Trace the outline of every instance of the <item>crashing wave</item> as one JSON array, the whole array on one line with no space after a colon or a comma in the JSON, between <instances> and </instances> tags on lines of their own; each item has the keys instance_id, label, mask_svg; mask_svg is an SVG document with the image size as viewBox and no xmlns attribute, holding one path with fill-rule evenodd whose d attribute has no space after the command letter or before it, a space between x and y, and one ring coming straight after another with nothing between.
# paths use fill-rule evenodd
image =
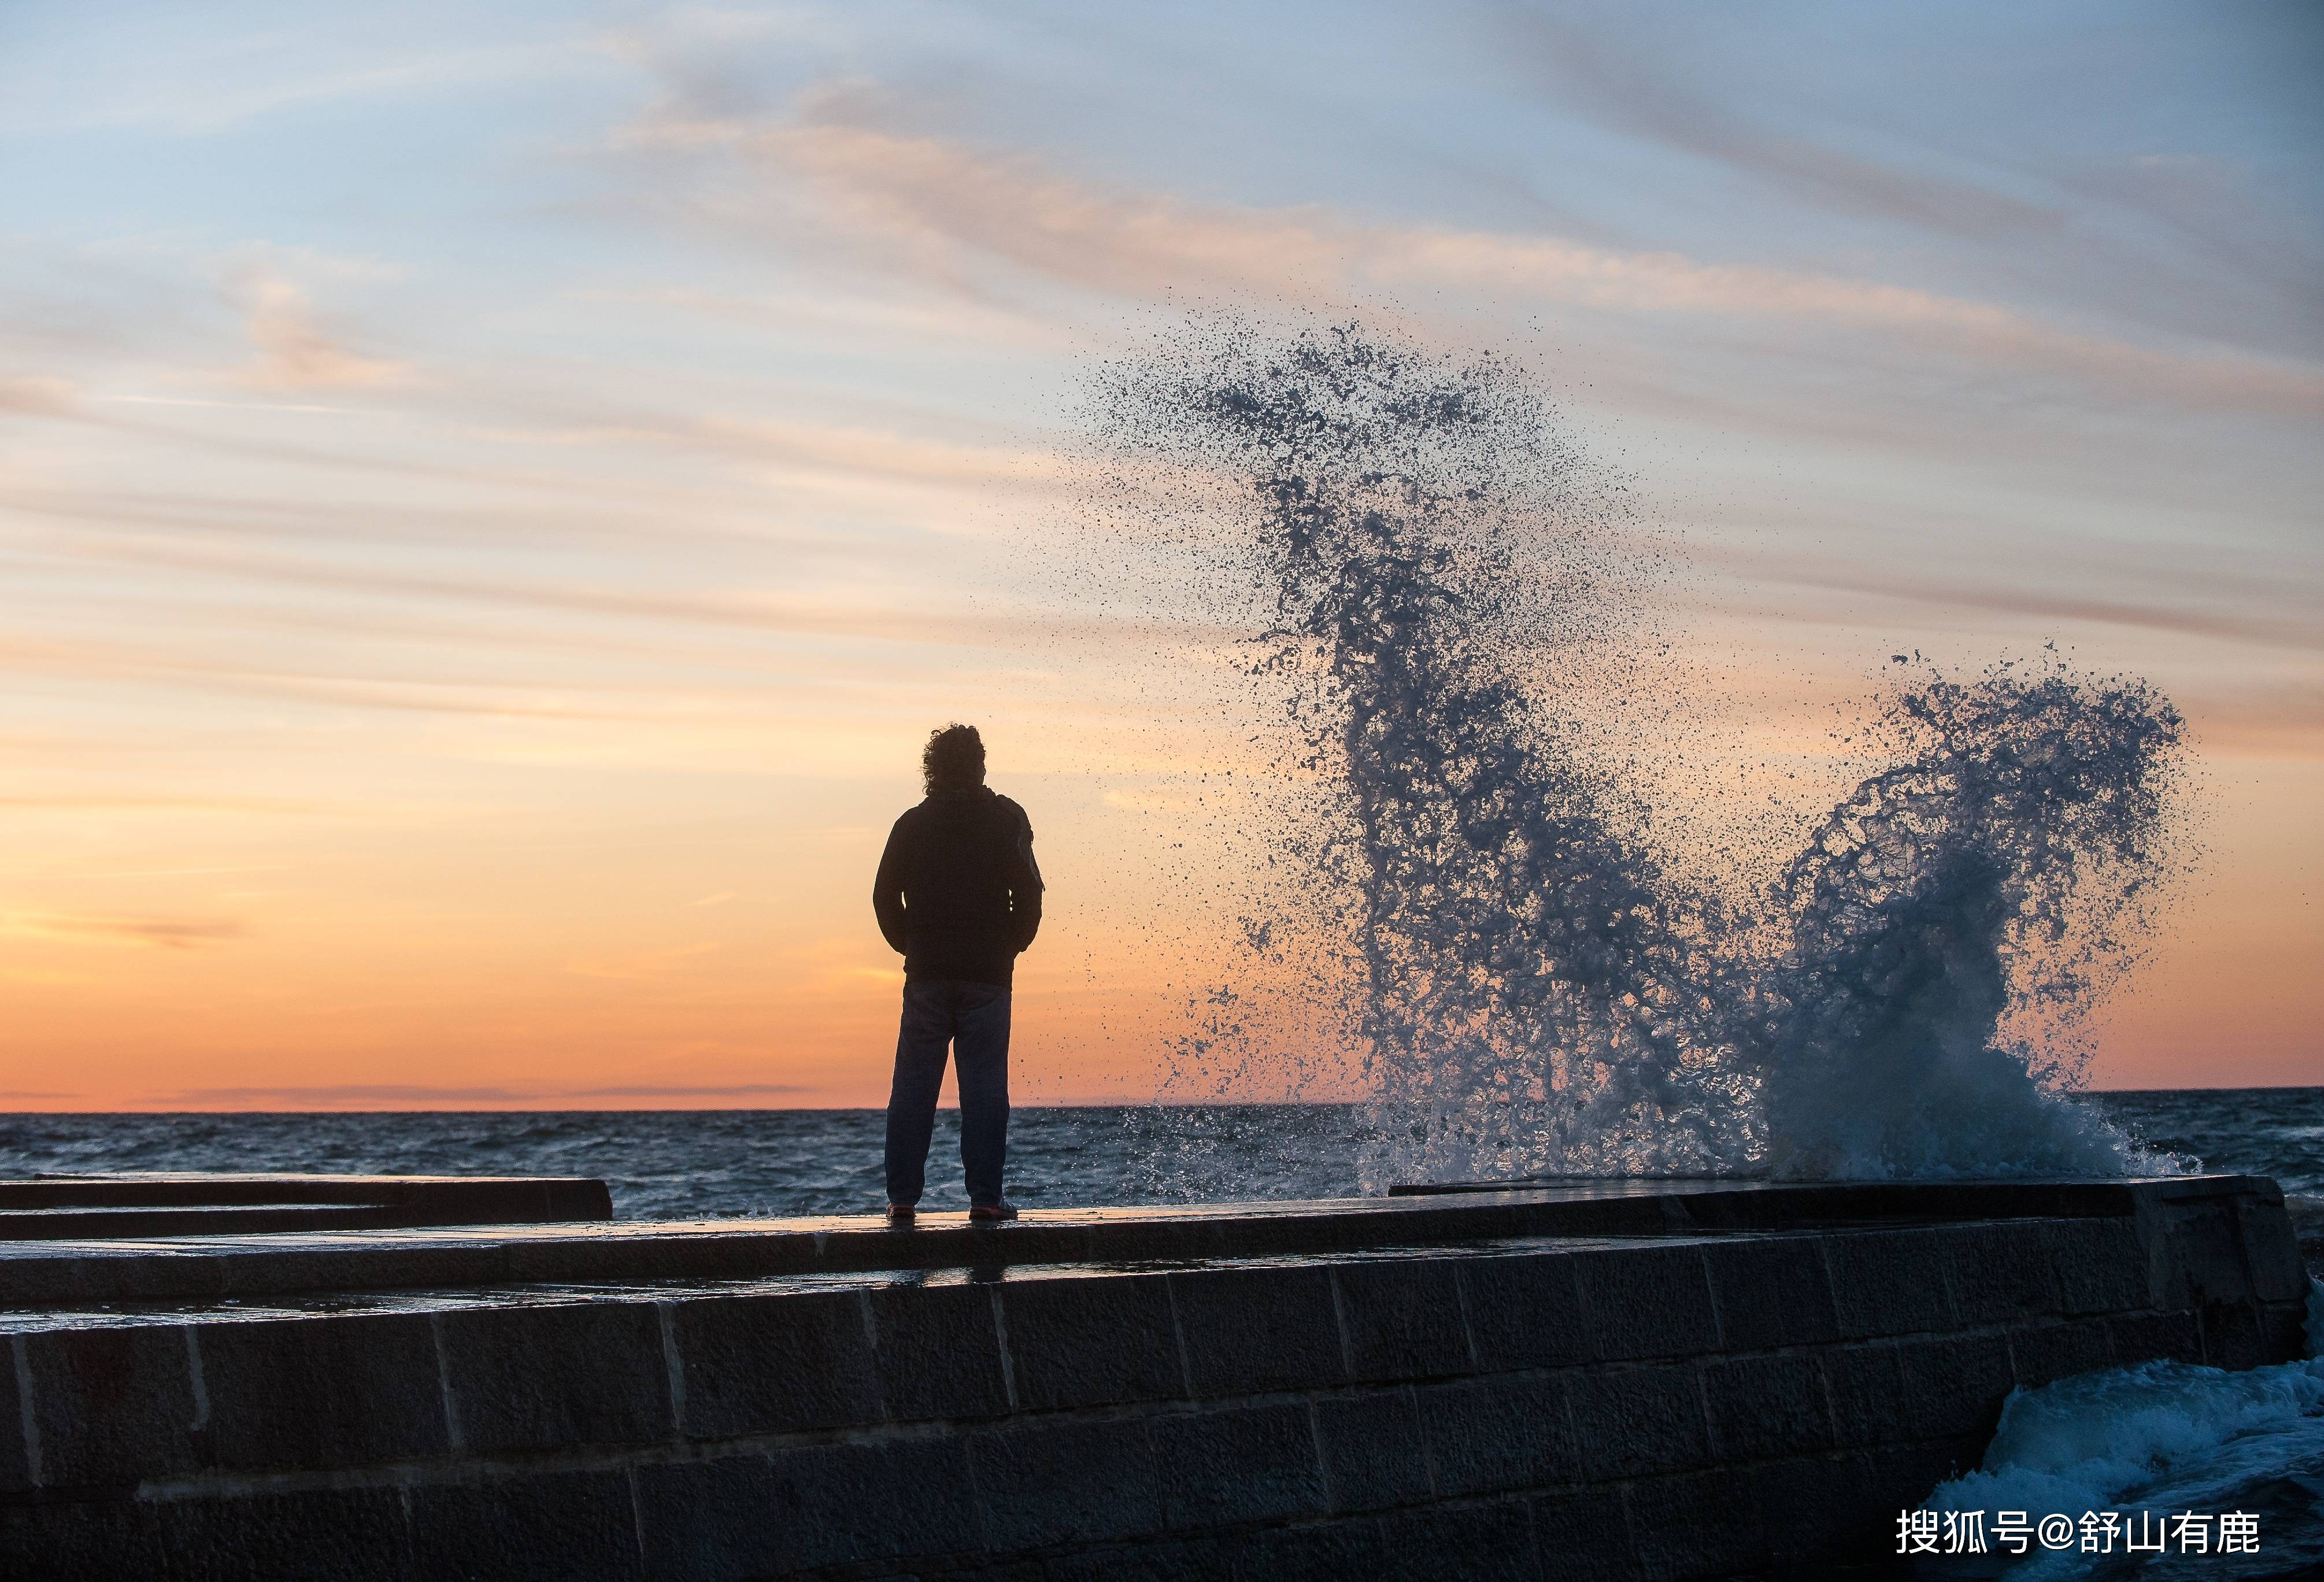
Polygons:
<instances>
[{"instance_id":1,"label":"crashing wave","mask_svg":"<svg viewBox=\"0 0 2324 1582\"><path fill-rule=\"evenodd\" d=\"M1375 1143L1367 1184L1396 1179L1761 1171L1839 1177L2117 1171L2143 1161L2126 1138L2061 1095L2074 1061L2027 1027L2070 1032L2129 939L2166 856L2182 722L2144 682L2081 676L2059 661L2001 664L1969 682L1937 674L1892 689L1879 732L1892 761L1831 811L1766 893L1734 898L1671 874L1638 835L1652 812L1591 747L1589 683L1560 673L1618 634L1626 540L1606 489L1522 372L1490 356L1458 363L1351 325L1278 335L1213 324L1108 371L1100 407L1121 449L1187 476L1229 480L1235 544L1268 616L1249 673L1284 705L1284 766L1311 788L1269 854L1299 877L1296 905L1246 923L1257 939L1305 930L1363 1055Z\"/></svg>"}]
</instances>

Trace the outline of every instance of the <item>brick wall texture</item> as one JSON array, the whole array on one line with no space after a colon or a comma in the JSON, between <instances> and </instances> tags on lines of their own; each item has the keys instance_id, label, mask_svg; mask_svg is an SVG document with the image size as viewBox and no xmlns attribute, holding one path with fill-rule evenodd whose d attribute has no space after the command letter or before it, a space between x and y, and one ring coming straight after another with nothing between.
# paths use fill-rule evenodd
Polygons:
<instances>
[{"instance_id":1,"label":"brick wall texture","mask_svg":"<svg viewBox=\"0 0 2324 1582\"><path fill-rule=\"evenodd\" d=\"M2249 1182L2205 1196L2137 1195L2133 1212L2101 1216L1462 1244L1149 1267L1030 1265L677 1289L527 1290L249 1318L226 1305L12 1316L0 1372L0 1577L31 1578L591 1578L1333 1577L1694 1578L1770 1573L1880 1553L1901 1510L1979 1457L2008 1392L2090 1369L2163 1356L2236 1369L2299 1355L2305 1279L2279 1196Z\"/></svg>"}]
</instances>

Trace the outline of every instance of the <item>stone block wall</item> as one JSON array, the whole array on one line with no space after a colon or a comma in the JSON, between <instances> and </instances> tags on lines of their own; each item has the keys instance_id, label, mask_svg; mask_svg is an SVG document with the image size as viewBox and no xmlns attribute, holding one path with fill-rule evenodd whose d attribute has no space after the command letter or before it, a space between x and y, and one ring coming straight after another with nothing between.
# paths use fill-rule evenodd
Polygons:
<instances>
[{"instance_id":1,"label":"stone block wall","mask_svg":"<svg viewBox=\"0 0 2324 1582\"><path fill-rule=\"evenodd\" d=\"M673 1290L474 1292L251 1317L225 1307L12 1316L0 1379L0 1575L12 1577L655 1578L1213 1576L1711 1577L1881 1553L1899 1511L1978 1457L2011 1388L2157 1355L2240 1367L2298 1355L2304 1281L2279 1200L2254 1187L2173 1197L2158 1189L2119 1216L1448 1244L1148 1268L1045 1265L800 1278Z\"/></svg>"}]
</instances>

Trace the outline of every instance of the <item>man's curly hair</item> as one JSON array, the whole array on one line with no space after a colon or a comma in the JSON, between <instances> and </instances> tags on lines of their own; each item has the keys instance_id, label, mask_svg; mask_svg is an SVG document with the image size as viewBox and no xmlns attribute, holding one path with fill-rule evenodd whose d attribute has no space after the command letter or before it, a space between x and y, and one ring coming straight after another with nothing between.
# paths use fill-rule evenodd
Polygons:
<instances>
[{"instance_id":1,"label":"man's curly hair","mask_svg":"<svg viewBox=\"0 0 2324 1582\"><path fill-rule=\"evenodd\" d=\"M975 726L954 723L933 731L923 752L922 763L925 789L931 796L941 791L971 789L982 785L985 773L985 750Z\"/></svg>"}]
</instances>

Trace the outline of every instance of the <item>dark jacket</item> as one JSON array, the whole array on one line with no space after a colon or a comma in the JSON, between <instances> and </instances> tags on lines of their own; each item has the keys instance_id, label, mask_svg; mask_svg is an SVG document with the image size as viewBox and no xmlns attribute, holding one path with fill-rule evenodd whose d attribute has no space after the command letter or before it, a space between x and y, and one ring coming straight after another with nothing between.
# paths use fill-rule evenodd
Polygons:
<instances>
[{"instance_id":1,"label":"dark jacket","mask_svg":"<svg viewBox=\"0 0 2324 1582\"><path fill-rule=\"evenodd\" d=\"M1015 956L1030 945L1040 923L1043 883L1033 856L1030 824L1021 806L984 788L936 792L896 820L878 869L872 902L883 937L905 959L907 981L954 979L1007 987L1011 985Z\"/></svg>"}]
</instances>

